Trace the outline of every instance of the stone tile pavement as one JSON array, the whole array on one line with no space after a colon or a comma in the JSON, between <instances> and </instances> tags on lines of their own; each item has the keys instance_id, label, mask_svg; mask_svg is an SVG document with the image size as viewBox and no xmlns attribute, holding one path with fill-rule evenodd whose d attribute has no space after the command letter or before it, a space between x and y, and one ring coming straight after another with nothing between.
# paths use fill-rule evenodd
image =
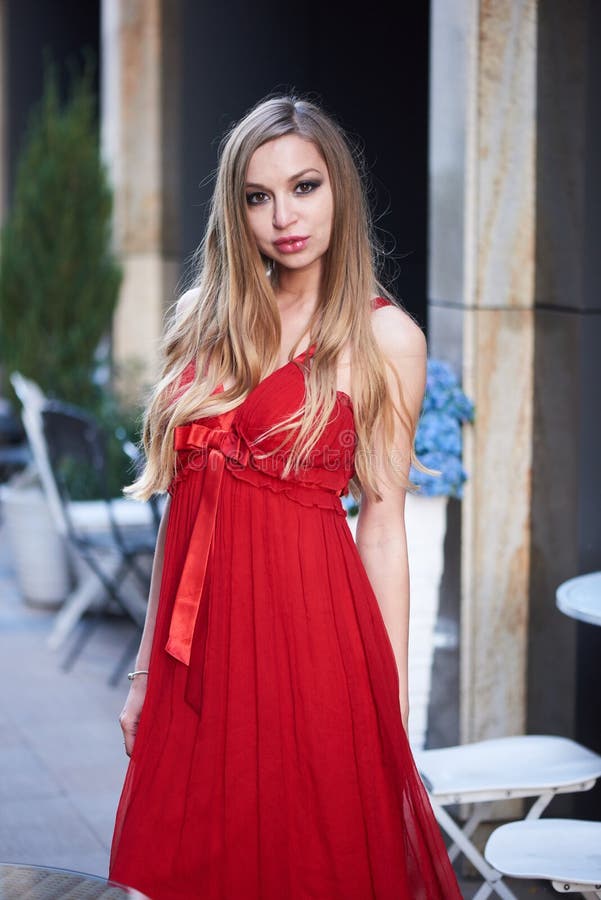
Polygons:
<instances>
[{"instance_id":1,"label":"stone tile pavement","mask_svg":"<svg viewBox=\"0 0 601 900\"><path fill-rule=\"evenodd\" d=\"M53 654L45 643L52 625L53 611L33 608L20 600L10 565L6 536L0 523L0 861L54 866L106 877L114 816L127 763L117 719L129 687L125 674L117 688L107 685L108 677L134 631L132 625L115 616L108 616L95 632L71 672L64 672L59 666L65 650ZM542 883L510 883L519 898L557 896ZM462 892L466 900L474 896L480 882L461 873Z\"/></svg>"},{"instance_id":2,"label":"stone tile pavement","mask_svg":"<svg viewBox=\"0 0 601 900\"><path fill-rule=\"evenodd\" d=\"M134 627L112 615L97 629L70 672L61 671L60 664L64 650L54 653L45 646L54 615L47 609L35 609L20 600L12 574L5 537L0 526L0 765L0 860L63 867L105 876L116 806L127 763L117 719L127 692L127 678L117 688L107 685L108 677Z\"/></svg>"}]
</instances>

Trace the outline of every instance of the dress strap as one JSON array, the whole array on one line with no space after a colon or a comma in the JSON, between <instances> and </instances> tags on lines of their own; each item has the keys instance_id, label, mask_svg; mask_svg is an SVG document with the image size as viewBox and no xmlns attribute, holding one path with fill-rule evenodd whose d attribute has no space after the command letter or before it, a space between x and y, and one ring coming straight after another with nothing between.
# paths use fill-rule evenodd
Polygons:
<instances>
[{"instance_id":1,"label":"dress strap","mask_svg":"<svg viewBox=\"0 0 601 900\"><path fill-rule=\"evenodd\" d=\"M372 301L372 311L380 308L384 306L391 306L395 305L388 299L380 296L376 296Z\"/></svg>"}]
</instances>

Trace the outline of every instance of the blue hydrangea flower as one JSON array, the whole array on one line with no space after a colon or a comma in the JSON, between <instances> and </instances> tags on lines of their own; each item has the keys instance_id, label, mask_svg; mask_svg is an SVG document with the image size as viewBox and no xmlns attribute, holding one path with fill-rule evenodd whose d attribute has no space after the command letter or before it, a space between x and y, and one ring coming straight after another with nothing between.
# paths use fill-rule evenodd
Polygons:
<instances>
[{"instance_id":1,"label":"blue hydrangea flower","mask_svg":"<svg viewBox=\"0 0 601 900\"><path fill-rule=\"evenodd\" d=\"M348 514L352 515L356 514L358 510L358 506L356 501L349 491L349 493L341 496L342 505Z\"/></svg>"},{"instance_id":2,"label":"blue hydrangea flower","mask_svg":"<svg viewBox=\"0 0 601 900\"><path fill-rule=\"evenodd\" d=\"M427 378L425 395L415 440L415 453L423 465L441 472L440 476L430 476L411 467L410 478L419 488L419 493L426 496L442 495L463 498L463 484L468 477L462 466L462 423L474 421L474 406L471 400L464 394L452 369L447 363L439 360L428 359Z\"/></svg>"},{"instance_id":3,"label":"blue hydrangea flower","mask_svg":"<svg viewBox=\"0 0 601 900\"><path fill-rule=\"evenodd\" d=\"M463 495L463 485L468 476L462 465L462 424L474 421L474 404L463 392L451 367L443 361L428 358L426 390L415 439L415 452L420 462L427 467L439 471L440 475L433 476L422 472L411 466L409 478L418 488L418 494L425 496L448 496L461 499ZM350 493L340 498L349 515L356 515L358 506Z\"/></svg>"},{"instance_id":4,"label":"blue hydrangea flower","mask_svg":"<svg viewBox=\"0 0 601 900\"><path fill-rule=\"evenodd\" d=\"M416 469L412 466L410 472L410 477L413 483L419 486L419 494L426 496L451 496L461 499L463 495L463 483L467 480L467 475L462 466L460 457L438 452L432 452L418 455L420 462L427 467L441 472L441 476L431 476Z\"/></svg>"},{"instance_id":5,"label":"blue hydrangea flower","mask_svg":"<svg viewBox=\"0 0 601 900\"><path fill-rule=\"evenodd\" d=\"M460 422L446 411L437 411L430 409L422 414L418 430L416 435L415 448L418 456L431 452L438 451L452 455L461 456L462 446L461 426Z\"/></svg>"}]
</instances>

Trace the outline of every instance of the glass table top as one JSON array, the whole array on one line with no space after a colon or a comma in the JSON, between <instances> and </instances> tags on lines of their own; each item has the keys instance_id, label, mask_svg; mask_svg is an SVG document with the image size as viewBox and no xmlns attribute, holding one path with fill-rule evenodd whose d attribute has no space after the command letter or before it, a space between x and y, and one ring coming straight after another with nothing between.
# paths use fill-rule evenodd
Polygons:
<instances>
[{"instance_id":1,"label":"glass table top","mask_svg":"<svg viewBox=\"0 0 601 900\"><path fill-rule=\"evenodd\" d=\"M50 867L8 863L0 863L0 900L100 900L127 900L152 900L136 890L94 875L63 869Z\"/></svg>"}]
</instances>

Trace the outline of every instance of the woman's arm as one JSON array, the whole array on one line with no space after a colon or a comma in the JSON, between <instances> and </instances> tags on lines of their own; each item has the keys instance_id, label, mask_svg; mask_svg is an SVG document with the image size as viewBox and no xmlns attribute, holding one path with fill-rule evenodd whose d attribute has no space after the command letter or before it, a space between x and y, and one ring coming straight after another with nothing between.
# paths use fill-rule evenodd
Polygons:
<instances>
[{"instance_id":1,"label":"woman's arm","mask_svg":"<svg viewBox=\"0 0 601 900\"><path fill-rule=\"evenodd\" d=\"M139 648L136 658L135 670L149 669L149 665L157 615L164 556L165 539L169 514L171 498L169 494L161 517L153 562L149 595L144 627ZM131 756L138 724L146 692L146 675L137 675L132 680L128 695L119 718L119 722L123 731L125 747L127 755Z\"/></svg>"},{"instance_id":2,"label":"woman's arm","mask_svg":"<svg viewBox=\"0 0 601 900\"><path fill-rule=\"evenodd\" d=\"M386 464L382 447L374 440L370 457L376 466L382 502L371 502L362 495L356 533L357 547L382 613L394 652L399 674L401 713L406 731L409 712L408 690L409 576L406 536L404 523L405 489L385 482ZM425 389L427 356L426 339L420 329L407 314L395 307L385 307L372 314L373 332L384 354L395 368L401 382L406 410L415 424L420 414ZM394 457L395 468L408 478L410 465L410 438L395 416ZM388 371L389 389L395 406L403 411L394 375Z\"/></svg>"},{"instance_id":3,"label":"woman's arm","mask_svg":"<svg viewBox=\"0 0 601 900\"><path fill-rule=\"evenodd\" d=\"M149 668L149 663L156 621L163 565L165 541L171 498L169 493L162 514L158 531L155 551L153 561L149 595L144 627L136 660L136 669L145 669Z\"/></svg>"},{"instance_id":4,"label":"woman's arm","mask_svg":"<svg viewBox=\"0 0 601 900\"><path fill-rule=\"evenodd\" d=\"M171 498L168 493L165 506L161 517L153 563L148 604L143 632L140 645L136 659L136 669L148 669L155 627L162 573L165 539ZM181 318L190 311L197 298L198 289L189 289L177 300L175 314L177 318ZM144 676L140 676L140 681L145 680ZM137 675L132 684L138 679Z\"/></svg>"}]
</instances>

